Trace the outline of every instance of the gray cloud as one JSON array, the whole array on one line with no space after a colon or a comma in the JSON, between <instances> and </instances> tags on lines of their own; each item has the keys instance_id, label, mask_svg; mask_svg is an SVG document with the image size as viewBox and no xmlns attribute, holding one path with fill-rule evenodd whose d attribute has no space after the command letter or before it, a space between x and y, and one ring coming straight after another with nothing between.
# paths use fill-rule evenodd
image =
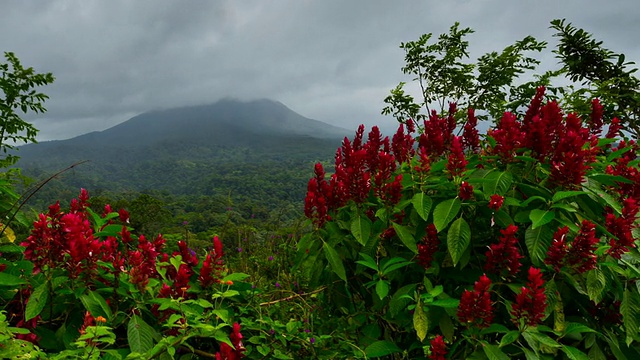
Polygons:
<instances>
[{"instance_id":1,"label":"gray cloud","mask_svg":"<svg viewBox=\"0 0 640 360\"><path fill-rule=\"evenodd\" d=\"M399 46L400 42L414 40L424 33L444 33L456 20L477 31L469 38L474 59L487 51L498 50L529 34L553 43L548 21L562 17L592 33L614 51L624 52L631 61L640 60L636 37L640 30L640 8L634 0L604 2L575 0L542 0L534 2L503 0L398 1L307 1L303 0L201 1L44 1L0 2L0 31L3 35L0 50L15 52L25 65L54 73L57 82L42 90L51 96L46 117L32 118L43 140L71 137L88 131L105 129L138 113L158 108L208 103L224 97L247 99L267 97L278 100L305 116L352 129L359 124L394 123L379 115L383 99L398 82L412 80L400 72L404 55ZM545 55L546 66L553 66L555 61L551 55Z\"/></svg>"}]
</instances>

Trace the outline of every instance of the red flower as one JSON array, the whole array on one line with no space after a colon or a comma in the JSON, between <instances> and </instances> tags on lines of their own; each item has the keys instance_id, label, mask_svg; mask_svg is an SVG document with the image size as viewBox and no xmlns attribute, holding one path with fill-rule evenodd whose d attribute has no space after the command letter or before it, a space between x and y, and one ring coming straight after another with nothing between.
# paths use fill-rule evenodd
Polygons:
<instances>
[{"instance_id":1,"label":"red flower","mask_svg":"<svg viewBox=\"0 0 640 360\"><path fill-rule=\"evenodd\" d=\"M462 141L460 137L454 136L452 140L451 149L446 167L452 177L456 177L461 175L464 173L466 165L468 164L464 154L461 142Z\"/></svg>"},{"instance_id":2,"label":"red flower","mask_svg":"<svg viewBox=\"0 0 640 360\"><path fill-rule=\"evenodd\" d=\"M631 198L626 198L623 203L622 213L619 217L614 215L610 210L606 215L606 228L614 237L610 239L611 248L608 250L608 254L615 258L620 259L621 255L629 250L629 248L634 248L636 247L632 232L639 209L639 207L635 199Z\"/></svg>"},{"instance_id":3,"label":"red flower","mask_svg":"<svg viewBox=\"0 0 640 360\"><path fill-rule=\"evenodd\" d=\"M498 243L490 245L489 249L486 253L486 263L484 268L486 271L505 276L515 276L521 267L520 261L523 257L520 253L517 246L518 240L515 236L518 230L518 227L514 225L510 225L505 229L500 230L502 235L500 238Z\"/></svg>"},{"instance_id":4,"label":"red flower","mask_svg":"<svg viewBox=\"0 0 640 360\"><path fill-rule=\"evenodd\" d=\"M465 290L462 295L458 309L457 314L459 321L467 325L474 324L479 328L485 328L489 326L493 319L493 309L489 291L491 283L490 279L486 275L482 275L477 282L475 282L473 291Z\"/></svg>"},{"instance_id":5,"label":"red flower","mask_svg":"<svg viewBox=\"0 0 640 360\"><path fill-rule=\"evenodd\" d=\"M480 142L477 128L477 119L475 116L473 108L469 108L467 112L467 121L464 126L463 131L463 143L464 147L476 154L480 148Z\"/></svg>"},{"instance_id":6,"label":"red flower","mask_svg":"<svg viewBox=\"0 0 640 360\"><path fill-rule=\"evenodd\" d=\"M602 130L603 122L603 117L604 109L599 100L596 98L592 100L592 111L590 115L589 124L590 129L592 134L599 136Z\"/></svg>"},{"instance_id":7,"label":"red flower","mask_svg":"<svg viewBox=\"0 0 640 360\"><path fill-rule=\"evenodd\" d=\"M567 233L569 232L569 228L567 226L560 228L554 233L552 242L548 250L546 260L545 258L545 263L552 266L556 272L560 272L561 269L564 264L565 258L569 251L566 241L565 241Z\"/></svg>"},{"instance_id":8,"label":"red flower","mask_svg":"<svg viewBox=\"0 0 640 360\"><path fill-rule=\"evenodd\" d=\"M516 115L506 111L498 124L497 129L488 131L488 135L494 138L497 143L490 153L500 156L503 162L510 162L515 155L517 150L523 147L525 133L523 131L521 123L516 120Z\"/></svg>"},{"instance_id":9,"label":"red flower","mask_svg":"<svg viewBox=\"0 0 640 360\"><path fill-rule=\"evenodd\" d=\"M421 243L418 244L418 253L417 262L426 269L430 267L433 259L434 254L437 252L440 242L437 235L437 230L434 224L429 224L426 230L427 234L423 237Z\"/></svg>"},{"instance_id":10,"label":"red flower","mask_svg":"<svg viewBox=\"0 0 640 360\"><path fill-rule=\"evenodd\" d=\"M524 320L525 325L535 326L542 321L547 304L546 300L547 300L544 290L544 282L542 278L542 274L539 269L532 267L529 270L527 287L522 287L521 293L517 295L515 304L513 304L511 313L514 317L513 321L515 325L520 325L520 320Z\"/></svg>"},{"instance_id":11,"label":"red flower","mask_svg":"<svg viewBox=\"0 0 640 360\"><path fill-rule=\"evenodd\" d=\"M463 181L461 184L459 191L459 195L458 195L461 200L469 200L473 195L473 186L468 183L469 182Z\"/></svg>"},{"instance_id":12,"label":"red flower","mask_svg":"<svg viewBox=\"0 0 640 360\"><path fill-rule=\"evenodd\" d=\"M242 340L243 336L240 332L240 325L237 323L233 323L233 330L229 337L233 347L232 347L225 343L220 343L220 351L216 355L216 359L225 360L238 360L246 356L242 353L246 350L243 345Z\"/></svg>"},{"instance_id":13,"label":"red flower","mask_svg":"<svg viewBox=\"0 0 640 360\"><path fill-rule=\"evenodd\" d=\"M443 337L441 335L437 335L435 338L430 341L430 352L429 359L434 360L444 360L446 359L445 355L447 354L446 347Z\"/></svg>"},{"instance_id":14,"label":"red flower","mask_svg":"<svg viewBox=\"0 0 640 360\"><path fill-rule=\"evenodd\" d=\"M490 200L488 205L491 210L497 211L501 208L504 202L504 197L500 195L496 194L492 195L491 194Z\"/></svg>"}]
</instances>

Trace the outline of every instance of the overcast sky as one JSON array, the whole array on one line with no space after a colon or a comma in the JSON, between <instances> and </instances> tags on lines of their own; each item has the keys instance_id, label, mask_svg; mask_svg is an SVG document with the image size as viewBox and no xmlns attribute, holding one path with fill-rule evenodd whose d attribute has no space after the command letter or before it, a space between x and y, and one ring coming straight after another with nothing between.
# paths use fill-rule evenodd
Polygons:
<instances>
[{"instance_id":1,"label":"overcast sky","mask_svg":"<svg viewBox=\"0 0 640 360\"><path fill-rule=\"evenodd\" d=\"M445 33L456 20L476 31L469 39L473 59L488 51L499 50L529 34L555 45L549 25L551 19L562 18L591 33L609 49L626 54L629 61L640 62L638 39L640 35L640 0L595 1L591 0L439 0L405 1L286 0L200 1L86 1L55 1L0 1L0 51L14 51L24 64L40 72L53 72L56 82L40 90L50 95L45 116L31 119L40 131L38 140L62 139L110 127L140 113L153 109L211 103L225 97L245 99L268 98L280 101L301 115L352 130L359 124L391 126L395 120L380 115L384 97L401 81L411 81L400 71L405 57L399 43L417 39L423 33ZM542 58L550 68L556 64L548 50Z\"/></svg>"}]
</instances>

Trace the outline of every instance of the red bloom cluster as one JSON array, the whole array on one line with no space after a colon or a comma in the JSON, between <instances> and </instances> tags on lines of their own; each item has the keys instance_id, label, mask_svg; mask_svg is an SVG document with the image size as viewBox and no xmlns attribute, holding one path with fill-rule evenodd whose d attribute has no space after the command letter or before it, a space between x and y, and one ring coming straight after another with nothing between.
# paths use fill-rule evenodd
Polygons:
<instances>
[{"instance_id":1,"label":"red bloom cluster","mask_svg":"<svg viewBox=\"0 0 640 360\"><path fill-rule=\"evenodd\" d=\"M595 224L587 220L583 220L580 230L575 238L570 244L570 247L566 242L566 236L569 230L566 226L557 230L547 253L547 257L545 263L552 266L557 273L565 265L572 267L579 273L583 273L597 267L597 257L594 252L600 239L596 237Z\"/></svg>"},{"instance_id":2,"label":"red bloom cluster","mask_svg":"<svg viewBox=\"0 0 640 360\"><path fill-rule=\"evenodd\" d=\"M451 151L448 158L448 162L446 168L451 176L452 177L457 177L463 174L468 163L465 157L462 146L462 142L461 138L457 136L453 136L451 144Z\"/></svg>"},{"instance_id":3,"label":"red bloom cluster","mask_svg":"<svg viewBox=\"0 0 640 360\"><path fill-rule=\"evenodd\" d=\"M430 352L429 359L434 360L445 360L447 352L446 348L446 344L444 342L442 335L438 335L430 341Z\"/></svg>"},{"instance_id":4,"label":"red bloom cluster","mask_svg":"<svg viewBox=\"0 0 640 360\"><path fill-rule=\"evenodd\" d=\"M637 166L631 166L630 163L638 158L638 153L640 153L640 146L632 140L627 142L623 140L613 151L627 151L616 159L614 165L609 165L605 171L609 174L619 176L629 179L632 182L617 182L618 188L618 192L624 197L631 197L640 203L640 171Z\"/></svg>"},{"instance_id":5,"label":"red bloom cluster","mask_svg":"<svg viewBox=\"0 0 640 360\"><path fill-rule=\"evenodd\" d=\"M482 275L477 282L475 282L473 291L465 290L461 297L460 303L458 307L457 314L459 321L467 325L474 324L479 328L485 328L490 325L494 317L492 304L489 289L491 285L491 281L486 275Z\"/></svg>"},{"instance_id":6,"label":"red bloom cluster","mask_svg":"<svg viewBox=\"0 0 640 360\"><path fill-rule=\"evenodd\" d=\"M504 197L500 195L497 194L491 195L488 207L494 211L498 211L502 206L504 202Z\"/></svg>"},{"instance_id":7,"label":"red bloom cluster","mask_svg":"<svg viewBox=\"0 0 640 360\"><path fill-rule=\"evenodd\" d=\"M469 108L467 112L467 121L463 128L463 146L467 149L473 153L477 153L480 148L480 143L479 134L477 128L477 119L473 108Z\"/></svg>"},{"instance_id":8,"label":"red bloom cluster","mask_svg":"<svg viewBox=\"0 0 640 360\"><path fill-rule=\"evenodd\" d=\"M626 198L623 203L622 214L618 217L610 210L606 215L606 228L614 237L610 239L611 248L608 250L608 254L615 258L620 259L621 255L629 250L629 248L634 248L636 247L632 233L635 221L638 214L639 208L637 201L632 198Z\"/></svg>"},{"instance_id":9,"label":"red bloom cluster","mask_svg":"<svg viewBox=\"0 0 640 360\"><path fill-rule=\"evenodd\" d=\"M241 329L240 324L234 322L232 332L229 337L233 347L224 342L220 343L220 351L216 353L216 360L237 360L242 358L246 356L242 353L246 351L244 347L242 342L243 336L240 331Z\"/></svg>"},{"instance_id":10,"label":"red bloom cluster","mask_svg":"<svg viewBox=\"0 0 640 360\"><path fill-rule=\"evenodd\" d=\"M224 264L223 258L223 249L222 244L217 235L213 238L214 249L213 253L208 253L202 265L198 279L202 287L207 287L215 283L220 282L221 275Z\"/></svg>"},{"instance_id":11,"label":"red bloom cluster","mask_svg":"<svg viewBox=\"0 0 640 360\"><path fill-rule=\"evenodd\" d=\"M473 186L468 183L469 182L463 181L462 180L458 195L461 200L469 200L473 195Z\"/></svg>"},{"instance_id":12,"label":"red bloom cluster","mask_svg":"<svg viewBox=\"0 0 640 360\"><path fill-rule=\"evenodd\" d=\"M79 197L71 202L71 209L69 213L62 212L58 203L49 207L48 215L40 214L29 237L19 245L26 247L24 253L25 259L30 260L34 265L34 275L45 269L61 268L67 270L71 279L77 278L81 274L89 279L97 269L97 262L103 258L102 242L93 236L93 230L88 220L84 210L88 205L88 194L83 188Z\"/></svg>"},{"instance_id":13,"label":"red bloom cluster","mask_svg":"<svg viewBox=\"0 0 640 360\"><path fill-rule=\"evenodd\" d=\"M505 229L500 230L502 235L500 238L498 243L490 245L489 249L486 253L486 263L484 269L489 272L502 275L506 277L511 276L515 276L518 272L521 266L520 259L523 258L518 249L518 240L515 236L518 230L518 227L514 225L510 225Z\"/></svg>"},{"instance_id":14,"label":"red bloom cluster","mask_svg":"<svg viewBox=\"0 0 640 360\"><path fill-rule=\"evenodd\" d=\"M592 134L599 136L601 133L603 125L603 120L604 108L600 103L599 99L596 98L592 100L592 111L590 115L589 123L589 127Z\"/></svg>"},{"instance_id":15,"label":"red bloom cluster","mask_svg":"<svg viewBox=\"0 0 640 360\"><path fill-rule=\"evenodd\" d=\"M490 136L494 139L496 143L495 147L491 150L490 154L498 155L503 162L507 163L511 161L516 154L516 151L522 148L524 144L524 134L521 123L517 121L516 115L506 111L498 124L496 129L489 129L487 133Z\"/></svg>"},{"instance_id":16,"label":"red bloom cluster","mask_svg":"<svg viewBox=\"0 0 640 360\"><path fill-rule=\"evenodd\" d=\"M402 175L393 175L399 162L408 161L415 155L414 142L412 135L413 128L409 128L409 132L405 134L404 125L400 123L398 131L393 137L393 141L391 145L388 137L382 138L379 128L374 126L368 136L368 140L363 143L364 125L360 126L352 142L345 138L341 148L337 151L335 159L335 172L327 182L325 178L325 172L323 167L319 162L315 167L315 176L309 181L305 201L305 214L308 218L313 219L318 228L330 219L330 212L342 206L351 200L361 204L370 196L371 192L390 205L394 205L400 200L402 187Z\"/></svg>"},{"instance_id":17,"label":"red bloom cluster","mask_svg":"<svg viewBox=\"0 0 640 360\"><path fill-rule=\"evenodd\" d=\"M435 110L433 110L428 119L424 121L424 130L418 139L419 147L424 147L427 153L431 157L436 158L442 155L450 145L452 138L453 131L455 130L456 124L455 118L456 104L450 102L449 107L449 113L446 118L438 116Z\"/></svg>"},{"instance_id":18,"label":"red bloom cluster","mask_svg":"<svg viewBox=\"0 0 640 360\"><path fill-rule=\"evenodd\" d=\"M437 230L434 224L429 224L426 229L426 235L422 239L421 243L418 244L418 251L417 262L426 269L430 267L433 259L434 254L438 251L438 247L440 243L437 234Z\"/></svg>"},{"instance_id":19,"label":"red bloom cluster","mask_svg":"<svg viewBox=\"0 0 640 360\"><path fill-rule=\"evenodd\" d=\"M521 293L517 295L515 304L513 304L511 313L515 318L511 320L517 325L520 325L520 320L524 320L525 325L534 326L540 323L544 317L547 304L547 298L544 292L544 282L540 270L533 267L530 267L528 274L528 282L526 287L522 287Z\"/></svg>"}]
</instances>

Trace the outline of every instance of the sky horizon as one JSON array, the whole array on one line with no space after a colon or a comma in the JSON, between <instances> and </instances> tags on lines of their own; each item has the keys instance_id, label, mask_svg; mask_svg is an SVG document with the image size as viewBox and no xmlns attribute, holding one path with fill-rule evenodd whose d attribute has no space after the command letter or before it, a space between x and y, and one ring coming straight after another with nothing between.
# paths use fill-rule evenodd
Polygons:
<instances>
[{"instance_id":1,"label":"sky horizon","mask_svg":"<svg viewBox=\"0 0 640 360\"><path fill-rule=\"evenodd\" d=\"M521 2L505 0L465 0L408 2L368 1L339 2L335 0L319 1L288 0L278 1L193 1L186 4L167 0L129 2L124 0L87 2L78 0L0 2L0 31L5 35L0 42L0 50L14 52L25 67L32 67L38 72L53 72L55 83L37 89L49 95L46 114L24 117L40 130L37 139L43 141L69 138L85 133L104 130L146 111L169 108L213 103L223 98L250 100L265 98L278 101L305 117L355 131L359 123L389 130L397 125L392 117L380 115L384 99L400 81L411 82L411 77L403 74L404 53L399 43L415 40L425 33L444 34L455 21L476 31L468 37L472 61L489 51L498 51L528 35L549 42L547 50L535 56L543 62L541 70L558 65L551 52L556 43L549 22L559 17L590 33L612 51L625 54L627 61L640 62L636 36L640 31L640 4L635 0L617 0L606 3L580 0Z\"/></svg>"}]
</instances>

